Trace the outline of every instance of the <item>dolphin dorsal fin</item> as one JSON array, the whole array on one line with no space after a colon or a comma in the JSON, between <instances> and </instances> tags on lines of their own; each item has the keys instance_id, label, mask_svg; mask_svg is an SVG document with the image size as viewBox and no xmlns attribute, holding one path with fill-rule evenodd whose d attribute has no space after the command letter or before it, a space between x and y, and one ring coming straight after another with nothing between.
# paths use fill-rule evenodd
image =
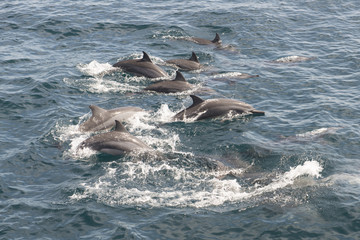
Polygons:
<instances>
[{"instance_id":1,"label":"dolphin dorsal fin","mask_svg":"<svg viewBox=\"0 0 360 240\"><path fill-rule=\"evenodd\" d=\"M194 95L190 95L191 99L192 97L193 103L190 107L191 107L195 106L204 102L204 100L199 97L198 97Z\"/></svg>"},{"instance_id":2,"label":"dolphin dorsal fin","mask_svg":"<svg viewBox=\"0 0 360 240\"><path fill-rule=\"evenodd\" d=\"M189 60L199 63L199 61L197 56L194 51L193 53L192 51L192 55Z\"/></svg>"},{"instance_id":3,"label":"dolphin dorsal fin","mask_svg":"<svg viewBox=\"0 0 360 240\"><path fill-rule=\"evenodd\" d=\"M174 80L172 81L181 81L186 82L186 81L183 75L178 71L176 71L176 76Z\"/></svg>"},{"instance_id":4,"label":"dolphin dorsal fin","mask_svg":"<svg viewBox=\"0 0 360 240\"><path fill-rule=\"evenodd\" d=\"M144 51L143 52L143 58L140 60L147 62L152 62L148 54Z\"/></svg>"},{"instance_id":5,"label":"dolphin dorsal fin","mask_svg":"<svg viewBox=\"0 0 360 240\"><path fill-rule=\"evenodd\" d=\"M221 41L220 37L218 33L217 32L215 38L211 41L214 43L220 43Z\"/></svg>"},{"instance_id":6,"label":"dolphin dorsal fin","mask_svg":"<svg viewBox=\"0 0 360 240\"><path fill-rule=\"evenodd\" d=\"M107 112L107 110L102 108L95 105L90 105L89 108L90 108L92 112L92 116L99 116Z\"/></svg>"},{"instance_id":7,"label":"dolphin dorsal fin","mask_svg":"<svg viewBox=\"0 0 360 240\"><path fill-rule=\"evenodd\" d=\"M128 133L128 132L125 127L121 124L122 123L117 120L115 120L116 125L115 127L115 131L121 132Z\"/></svg>"}]
</instances>

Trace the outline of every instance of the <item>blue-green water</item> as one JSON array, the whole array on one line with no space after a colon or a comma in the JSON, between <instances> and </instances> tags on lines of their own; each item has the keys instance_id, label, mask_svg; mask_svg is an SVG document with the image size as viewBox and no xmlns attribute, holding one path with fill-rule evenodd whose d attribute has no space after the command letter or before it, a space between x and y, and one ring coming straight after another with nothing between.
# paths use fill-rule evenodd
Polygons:
<instances>
[{"instance_id":1,"label":"blue-green water","mask_svg":"<svg viewBox=\"0 0 360 240\"><path fill-rule=\"evenodd\" d=\"M62 1L1 1L0 6L0 203L0 235L2 239L309 239L358 239L360 235L360 139L359 128L360 6L357 1L272 1L228 1L88 1L84 2ZM189 58L193 50L207 69L195 72L183 72L186 79L196 86L207 90L197 94L205 99L220 97L238 99L266 112L265 117L243 118L239 117L197 122L171 122L171 116L192 103L188 93L168 95L141 92L152 80L135 77L111 69L111 64L121 59L140 58L143 51L147 51L156 63L175 58ZM91 134L79 133L78 126L90 116L89 104L95 104L107 109L125 106L143 107L148 113L135 116L126 126L130 132L161 153L161 157L139 156L113 157L88 151L78 152L77 145ZM218 32L226 49L198 45L185 39L192 36L213 39ZM296 56L305 56L311 60L287 63L280 59L300 59ZM261 76L247 79L236 78L241 72ZM162 66L172 76L176 76L173 68Z\"/></svg>"}]
</instances>

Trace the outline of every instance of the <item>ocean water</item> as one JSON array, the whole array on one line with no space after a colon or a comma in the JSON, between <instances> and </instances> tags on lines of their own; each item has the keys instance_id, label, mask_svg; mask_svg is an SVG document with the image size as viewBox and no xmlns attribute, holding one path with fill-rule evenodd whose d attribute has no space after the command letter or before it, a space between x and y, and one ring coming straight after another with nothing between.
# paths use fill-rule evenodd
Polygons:
<instances>
[{"instance_id":1,"label":"ocean water","mask_svg":"<svg viewBox=\"0 0 360 240\"><path fill-rule=\"evenodd\" d=\"M360 51L360 6L356 0L244 1L127 1L4 1L0 5L0 239L360 239L360 103ZM88 150L78 151L77 146L92 134L79 132L78 126L90 116L90 103L109 109L124 106L138 106L148 112L135 115L126 126L128 130L158 152L156 156L136 155L115 157ZM197 88L193 91L176 94L162 94L143 92L143 88L155 80L132 76L111 67L118 60L140 58L143 50L173 78L176 70L163 64L165 60L176 58L189 58L194 50L205 69L193 72L183 72L184 77ZM265 116L249 118L234 116L196 122L172 122L170 117L191 104L190 94L195 94L205 99L226 98L238 99L266 112ZM187 40L192 36L213 40L216 32L220 35L223 47L203 46ZM246 79L247 74L260 76Z\"/></svg>"}]
</instances>

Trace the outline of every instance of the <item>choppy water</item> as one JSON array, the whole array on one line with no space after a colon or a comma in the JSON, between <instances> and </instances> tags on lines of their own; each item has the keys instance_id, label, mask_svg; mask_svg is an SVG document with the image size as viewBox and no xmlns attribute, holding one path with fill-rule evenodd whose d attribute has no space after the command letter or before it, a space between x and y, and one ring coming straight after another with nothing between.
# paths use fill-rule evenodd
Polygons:
<instances>
[{"instance_id":1,"label":"choppy water","mask_svg":"<svg viewBox=\"0 0 360 240\"><path fill-rule=\"evenodd\" d=\"M360 143L359 124L360 8L357 1L272 1L216 1L88 1L84 2L62 1L1 1L0 6L0 147L0 236L4 239L280 239L358 239L360 235ZM157 64L175 58L188 58L194 50L207 69L195 72L183 72L185 78L199 89L208 89L198 95L205 99L222 97L238 99L266 112L265 116L244 119L240 117L197 122L171 122L171 116L191 104L190 92L167 95L141 92L152 80L132 76L112 69L111 65L118 60L142 57L142 51L147 51ZM90 116L89 104L95 104L107 109L125 106L143 107L149 113L136 115L126 127L130 132L161 153L161 157L137 156L113 157L88 151L77 151L77 145L91 135L79 132L78 125ZM225 48L219 49L186 41L191 36L213 39L219 33ZM241 74L261 75L254 78L243 79ZM162 66L172 76L176 76L173 68Z\"/></svg>"}]
</instances>

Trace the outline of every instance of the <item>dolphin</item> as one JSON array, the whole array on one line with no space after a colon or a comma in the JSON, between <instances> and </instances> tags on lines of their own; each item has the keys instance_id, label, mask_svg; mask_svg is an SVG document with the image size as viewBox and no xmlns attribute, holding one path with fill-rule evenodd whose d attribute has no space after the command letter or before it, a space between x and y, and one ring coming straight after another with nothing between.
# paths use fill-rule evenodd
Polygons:
<instances>
[{"instance_id":1,"label":"dolphin","mask_svg":"<svg viewBox=\"0 0 360 240\"><path fill-rule=\"evenodd\" d=\"M176 59L168 60L165 62L176 66L181 70L186 71L199 70L202 66L199 62L197 55L193 52L192 51L192 56L188 59Z\"/></svg>"},{"instance_id":2,"label":"dolphin","mask_svg":"<svg viewBox=\"0 0 360 240\"><path fill-rule=\"evenodd\" d=\"M287 142L302 143L305 142L312 142L321 138L322 138L327 135L331 135L336 133L337 131L338 130L342 128L343 127L327 127L329 128L324 127L326 128L321 128L313 130L308 132L297 134L294 136L284 137L286 136L280 136L280 141L278 141L282 143Z\"/></svg>"},{"instance_id":3,"label":"dolphin","mask_svg":"<svg viewBox=\"0 0 360 240\"><path fill-rule=\"evenodd\" d=\"M291 56L283 57L269 62L274 63L292 63L308 61L313 60L316 58L314 57L297 56L296 55L295 56Z\"/></svg>"},{"instance_id":4,"label":"dolphin","mask_svg":"<svg viewBox=\"0 0 360 240\"><path fill-rule=\"evenodd\" d=\"M107 130L113 128L115 125L115 120L124 121L128 120L130 117L139 112L144 112L144 110L138 107L123 107L107 110L94 105L89 106L92 112L92 116L85 122L80 125L79 129L83 132L96 131Z\"/></svg>"},{"instance_id":5,"label":"dolphin","mask_svg":"<svg viewBox=\"0 0 360 240\"><path fill-rule=\"evenodd\" d=\"M247 115L258 115L260 116L265 114L265 112L254 109L251 105L243 102L231 99L224 99L222 98L218 99L214 99L204 100L194 95L190 95L194 103L189 107L181 111L174 116L173 115L173 120L177 121L180 120L190 119L194 119L194 121L198 120L209 119L218 117L226 115L231 112Z\"/></svg>"},{"instance_id":6,"label":"dolphin","mask_svg":"<svg viewBox=\"0 0 360 240\"><path fill-rule=\"evenodd\" d=\"M125 71L126 72L133 74L136 76L142 76L150 78L168 77L168 74L162 69L158 66L153 63L147 53L143 51L143 58L141 59L133 59L120 61L114 64L113 67L118 67Z\"/></svg>"},{"instance_id":7,"label":"dolphin","mask_svg":"<svg viewBox=\"0 0 360 240\"><path fill-rule=\"evenodd\" d=\"M79 146L79 149L88 148L105 153L112 155L122 155L133 152L151 151L151 148L134 136L131 135L119 121L115 120L115 130L110 132L98 134L91 137L82 142Z\"/></svg>"},{"instance_id":8,"label":"dolphin","mask_svg":"<svg viewBox=\"0 0 360 240\"><path fill-rule=\"evenodd\" d=\"M186 81L182 74L178 71L176 71L176 76L174 80L164 80L150 85L145 88L144 90L151 91L153 91L165 93L172 93L186 91L191 89L195 86L191 84Z\"/></svg>"},{"instance_id":9,"label":"dolphin","mask_svg":"<svg viewBox=\"0 0 360 240\"><path fill-rule=\"evenodd\" d=\"M216 35L214 39L212 40L203 39L201 38L191 37L190 40L198 44L203 45L213 45L211 44L219 45L221 44L221 40L219 35L217 32Z\"/></svg>"},{"instance_id":10,"label":"dolphin","mask_svg":"<svg viewBox=\"0 0 360 240\"><path fill-rule=\"evenodd\" d=\"M241 79L245 79L257 77L261 76L259 75L251 75L246 73L234 72L229 72L227 73L215 73L212 75L212 79L214 80L221 81L225 81L230 79L231 80Z\"/></svg>"}]
</instances>

